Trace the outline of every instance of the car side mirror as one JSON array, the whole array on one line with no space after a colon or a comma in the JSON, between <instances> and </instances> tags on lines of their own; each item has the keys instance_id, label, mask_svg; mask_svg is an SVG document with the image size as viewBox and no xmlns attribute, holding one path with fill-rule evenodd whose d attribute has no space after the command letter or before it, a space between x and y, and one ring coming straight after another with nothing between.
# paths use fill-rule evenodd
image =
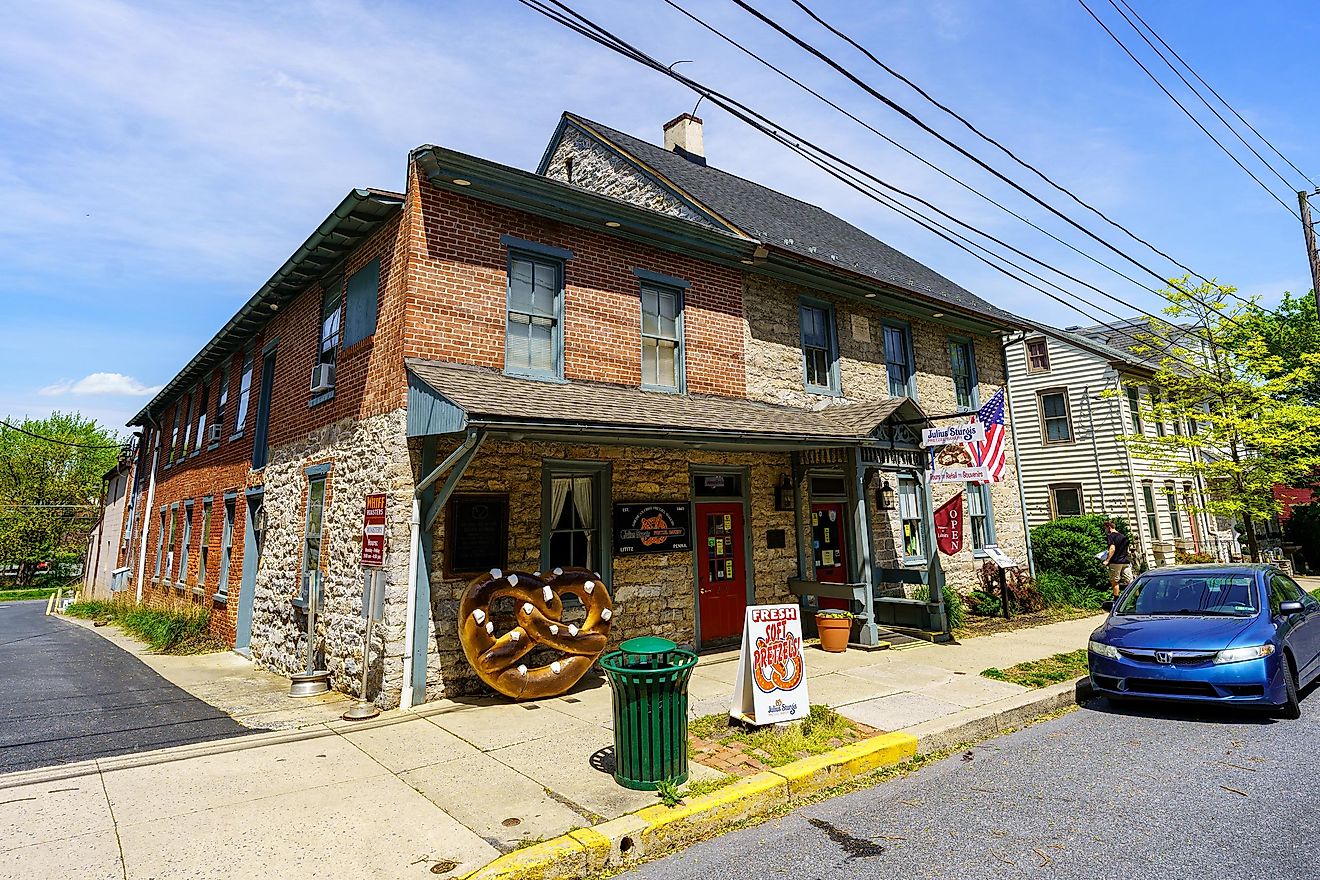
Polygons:
<instances>
[{"instance_id":1,"label":"car side mirror","mask_svg":"<svg viewBox=\"0 0 1320 880\"><path fill-rule=\"evenodd\" d=\"M1304 609L1303 603L1297 601L1285 601L1280 604L1279 609L1279 613L1284 616L1301 613Z\"/></svg>"},{"instance_id":2,"label":"car side mirror","mask_svg":"<svg viewBox=\"0 0 1320 880\"><path fill-rule=\"evenodd\" d=\"M1112 612L1114 605L1114 600L1105 600L1101 602L1101 609L1107 612Z\"/></svg>"}]
</instances>

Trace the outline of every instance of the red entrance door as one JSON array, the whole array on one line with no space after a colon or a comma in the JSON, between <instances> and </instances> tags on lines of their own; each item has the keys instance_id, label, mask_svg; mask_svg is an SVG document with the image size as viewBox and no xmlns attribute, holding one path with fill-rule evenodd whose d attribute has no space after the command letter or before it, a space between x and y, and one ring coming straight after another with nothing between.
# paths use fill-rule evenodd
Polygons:
<instances>
[{"instance_id":1,"label":"red entrance door","mask_svg":"<svg viewBox=\"0 0 1320 880\"><path fill-rule=\"evenodd\" d=\"M849 583L849 572L844 535L844 504L840 502L818 502L811 505L813 555L816 580L822 583ZM847 609L850 604L846 599L820 598L819 608Z\"/></svg>"},{"instance_id":2,"label":"red entrance door","mask_svg":"<svg viewBox=\"0 0 1320 880\"><path fill-rule=\"evenodd\" d=\"M698 546L697 578L699 595L700 637L703 644L716 640L737 637L741 634L746 606L746 591L743 510L740 503L697 503L696 508Z\"/></svg>"}]
</instances>

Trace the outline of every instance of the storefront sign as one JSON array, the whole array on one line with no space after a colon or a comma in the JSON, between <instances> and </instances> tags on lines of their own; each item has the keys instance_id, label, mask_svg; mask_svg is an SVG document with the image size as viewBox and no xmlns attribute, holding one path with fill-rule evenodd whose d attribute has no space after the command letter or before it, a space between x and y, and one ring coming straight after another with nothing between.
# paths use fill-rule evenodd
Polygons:
<instances>
[{"instance_id":1,"label":"storefront sign","mask_svg":"<svg viewBox=\"0 0 1320 880\"><path fill-rule=\"evenodd\" d=\"M685 502L651 503L618 504L613 507L614 539L614 551L616 555L651 553L686 552L692 549L689 504Z\"/></svg>"},{"instance_id":2,"label":"storefront sign","mask_svg":"<svg viewBox=\"0 0 1320 880\"><path fill-rule=\"evenodd\" d=\"M943 446L931 448L929 454L929 482L933 485L948 483L980 482L994 482L993 476L987 466L977 464L971 446L955 442Z\"/></svg>"},{"instance_id":3,"label":"storefront sign","mask_svg":"<svg viewBox=\"0 0 1320 880\"><path fill-rule=\"evenodd\" d=\"M800 608L795 604L751 606L746 609L743 637L730 712L732 717L758 725L801 719L808 715L809 707L802 642Z\"/></svg>"},{"instance_id":4,"label":"storefront sign","mask_svg":"<svg viewBox=\"0 0 1320 880\"><path fill-rule=\"evenodd\" d=\"M933 516L937 543L939 550L946 555L954 555L962 550L964 534L963 493L959 492L936 510Z\"/></svg>"},{"instance_id":5,"label":"storefront sign","mask_svg":"<svg viewBox=\"0 0 1320 880\"><path fill-rule=\"evenodd\" d=\"M925 428L922 432L922 447L940 447L955 443L966 444L973 442L985 442L985 432L984 425L979 421L972 421L940 427Z\"/></svg>"},{"instance_id":6,"label":"storefront sign","mask_svg":"<svg viewBox=\"0 0 1320 880\"><path fill-rule=\"evenodd\" d=\"M382 568L385 564L386 536L386 493L366 494L363 527L361 564L362 568Z\"/></svg>"}]
</instances>

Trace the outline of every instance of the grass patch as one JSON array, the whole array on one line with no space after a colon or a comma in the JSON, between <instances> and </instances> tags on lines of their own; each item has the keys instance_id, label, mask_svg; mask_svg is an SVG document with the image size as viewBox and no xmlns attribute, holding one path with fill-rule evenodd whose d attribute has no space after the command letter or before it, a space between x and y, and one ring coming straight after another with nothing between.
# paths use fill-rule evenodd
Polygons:
<instances>
[{"instance_id":1,"label":"grass patch","mask_svg":"<svg viewBox=\"0 0 1320 880\"><path fill-rule=\"evenodd\" d=\"M694 781L687 784L682 792L684 798L696 798L716 791L738 780L737 776L730 774L726 774L718 777Z\"/></svg>"},{"instance_id":2,"label":"grass patch","mask_svg":"<svg viewBox=\"0 0 1320 880\"><path fill-rule=\"evenodd\" d=\"M1087 652L1084 648L1076 651L1058 654L1039 660L1020 663L1003 670L996 668L989 668L980 673L983 677L1017 684L1030 688L1039 688L1080 677L1088 673Z\"/></svg>"},{"instance_id":3,"label":"grass patch","mask_svg":"<svg viewBox=\"0 0 1320 880\"><path fill-rule=\"evenodd\" d=\"M0 590L0 602L9 601L18 601L40 599L46 599L58 589L54 587L36 587L32 588Z\"/></svg>"},{"instance_id":4,"label":"grass patch","mask_svg":"<svg viewBox=\"0 0 1320 880\"><path fill-rule=\"evenodd\" d=\"M210 635L209 629L210 609L199 605L179 603L163 608L139 606L127 601L85 600L71 604L66 612L70 616L113 623L147 643L153 652L165 654L196 654L223 650L226 646Z\"/></svg>"},{"instance_id":5,"label":"grass patch","mask_svg":"<svg viewBox=\"0 0 1320 880\"><path fill-rule=\"evenodd\" d=\"M774 726L750 727L731 723L728 715L703 716L689 722L689 733L704 740L726 746L738 744L742 752L768 767L779 767L804 757L825 753L859 738L858 727L826 705L811 705L808 716L801 723L789 725L781 729Z\"/></svg>"}]
</instances>

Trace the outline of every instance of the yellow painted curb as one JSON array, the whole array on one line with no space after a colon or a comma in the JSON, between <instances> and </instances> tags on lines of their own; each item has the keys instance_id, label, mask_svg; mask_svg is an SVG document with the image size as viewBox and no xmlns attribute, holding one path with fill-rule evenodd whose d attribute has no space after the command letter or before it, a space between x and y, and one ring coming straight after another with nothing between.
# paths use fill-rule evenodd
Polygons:
<instances>
[{"instance_id":1,"label":"yellow painted curb","mask_svg":"<svg viewBox=\"0 0 1320 880\"><path fill-rule=\"evenodd\" d=\"M887 733L839 748L827 753L802 759L769 771L783 777L788 783L790 799L795 799L842 784L853 777L867 773L880 767L894 765L915 755L918 742L916 737L903 733Z\"/></svg>"},{"instance_id":2,"label":"yellow painted curb","mask_svg":"<svg viewBox=\"0 0 1320 880\"><path fill-rule=\"evenodd\" d=\"M703 796L693 798L675 807L660 805L645 808L633 814L647 824L641 833L642 843L647 854L654 854L708 837L725 826L762 814L789 800L788 784L784 778L772 772L766 771L746 778Z\"/></svg>"},{"instance_id":3,"label":"yellow painted curb","mask_svg":"<svg viewBox=\"0 0 1320 880\"><path fill-rule=\"evenodd\" d=\"M583 842L573 836L576 832L571 832L559 837L507 853L466 876L463 880L482 880L498 878L502 880L548 880L552 878L578 878L588 875L588 856Z\"/></svg>"}]
</instances>

